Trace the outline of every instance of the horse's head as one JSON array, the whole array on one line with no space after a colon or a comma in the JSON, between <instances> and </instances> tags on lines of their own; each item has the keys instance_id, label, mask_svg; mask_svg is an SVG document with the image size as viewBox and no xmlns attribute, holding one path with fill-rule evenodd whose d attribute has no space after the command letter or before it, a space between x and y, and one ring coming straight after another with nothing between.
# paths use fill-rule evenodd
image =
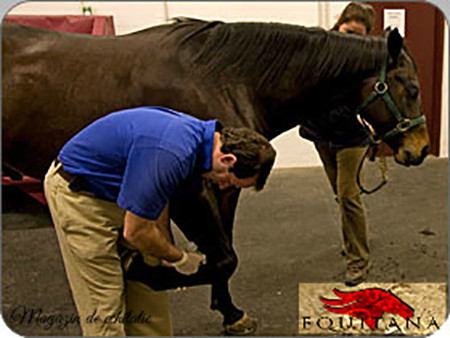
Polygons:
<instances>
[{"instance_id":1,"label":"horse's head","mask_svg":"<svg viewBox=\"0 0 450 338\"><path fill-rule=\"evenodd\" d=\"M429 152L430 144L429 137L422 109L420 87L416 65L410 54L403 46L403 39L396 29L388 33L388 45L389 57L378 77L366 80L361 90L363 103L360 107L361 116L372 125L377 135L382 139L394 150L396 162L405 166L421 164Z\"/></svg>"}]
</instances>

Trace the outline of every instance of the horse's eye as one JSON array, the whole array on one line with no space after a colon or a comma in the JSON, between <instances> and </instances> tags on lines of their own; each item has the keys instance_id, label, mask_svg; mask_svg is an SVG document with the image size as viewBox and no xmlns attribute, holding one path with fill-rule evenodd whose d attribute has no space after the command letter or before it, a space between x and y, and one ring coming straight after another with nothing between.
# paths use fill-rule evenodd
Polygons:
<instances>
[{"instance_id":1,"label":"horse's eye","mask_svg":"<svg viewBox=\"0 0 450 338\"><path fill-rule=\"evenodd\" d=\"M419 88L415 85L408 85L407 87L406 85L406 90L410 97L415 100L416 99L418 98L419 94Z\"/></svg>"},{"instance_id":2,"label":"horse's eye","mask_svg":"<svg viewBox=\"0 0 450 338\"><path fill-rule=\"evenodd\" d=\"M405 83L407 81L406 77L402 74L396 73L394 76L395 80L399 81L401 83Z\"/></svg>"}]
</instances>

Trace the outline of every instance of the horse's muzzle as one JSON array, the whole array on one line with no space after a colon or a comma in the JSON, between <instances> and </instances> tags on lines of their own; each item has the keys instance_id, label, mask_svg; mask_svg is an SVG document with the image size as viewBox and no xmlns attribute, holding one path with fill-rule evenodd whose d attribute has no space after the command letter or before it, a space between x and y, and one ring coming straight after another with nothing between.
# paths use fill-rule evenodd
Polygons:
<instances>
[{"instance_id":1,"label":"horse's muzzle","mask_svg":"<svg viewBox=\"0 0 450 338\"><path fill-rule=\"evenodd\" d=\"M416 166L421 165L427 156L428 156L430 149L429 145L427 145L423 147L421 151L416 154L409 150L404 150L400 149L395 156L395 161L398 163L407 167L412 166Z\"/></svg>"}]
</instances>

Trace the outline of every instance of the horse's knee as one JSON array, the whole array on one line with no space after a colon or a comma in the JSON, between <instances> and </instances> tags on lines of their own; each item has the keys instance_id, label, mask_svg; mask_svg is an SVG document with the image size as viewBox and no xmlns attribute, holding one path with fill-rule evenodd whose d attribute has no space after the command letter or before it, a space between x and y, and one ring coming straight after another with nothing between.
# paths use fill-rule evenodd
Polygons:
<instances>
[{"instance_id":1,"label":"horse's knee","mask_svg":"<svg viewBox=\"0 0 450 338\"><path fill-rule=\"evenodd\" d=\"M223 259L216 264L217 273L217 277L221 279L228 279L232 276L236 269L238 264L238 259L235 253L233 252Z\"/></svg>"}]
</instances>

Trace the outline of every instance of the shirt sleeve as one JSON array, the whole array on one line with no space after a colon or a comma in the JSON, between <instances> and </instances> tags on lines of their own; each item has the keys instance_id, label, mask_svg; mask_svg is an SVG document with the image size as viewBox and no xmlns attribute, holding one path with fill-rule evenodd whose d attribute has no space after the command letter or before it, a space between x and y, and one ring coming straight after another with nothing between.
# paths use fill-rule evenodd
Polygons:
<instances>
[{"instance_id":1,"label":"shirt sleeve","mask_svg":"<svg viewBox=\"0 0 450 338\"><path fill-rule=\"evenodd\" d=\"M130 152L127 161L123 179L117 200L117 204L124 209L129 211L143 218L153 220L157 219L164 208L168 203L171 197L179 186L189 175L189 162L180 158L170 151L158 148L140 148L134 147Z\"/></svg>"}]
</instances>

